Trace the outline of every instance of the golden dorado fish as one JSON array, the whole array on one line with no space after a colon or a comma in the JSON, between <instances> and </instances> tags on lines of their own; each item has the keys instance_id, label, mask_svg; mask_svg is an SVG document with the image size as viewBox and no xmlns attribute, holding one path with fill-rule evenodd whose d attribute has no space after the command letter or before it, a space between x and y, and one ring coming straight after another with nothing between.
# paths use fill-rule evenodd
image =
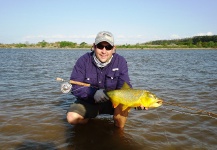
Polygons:
<instances>
[{"instance_id":1,"label":"golden dorado fish","mask_svg":"<svg viewBox=\"0 0 217 150\"><path fill-rule=\"evenodd\" d=\"M143 106L146 108L153 108L161 106L163 102L164 101L158 98L153 94L148 91L144 90L134 89L130 88L130 86L126 83L125 82L122 88L118 90L114 90L108 91L106 92L110 99L112 103L114 108L115 108L120 104L122 104L123 105L122 110L124 110L128 108L129 107L138 107Z\"/></svg>"}]
</instances>

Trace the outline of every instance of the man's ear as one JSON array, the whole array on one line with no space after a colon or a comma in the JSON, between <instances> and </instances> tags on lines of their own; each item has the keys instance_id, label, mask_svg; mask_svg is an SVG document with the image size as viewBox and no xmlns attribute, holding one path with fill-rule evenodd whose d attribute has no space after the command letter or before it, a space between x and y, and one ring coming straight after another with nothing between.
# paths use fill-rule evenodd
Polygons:
<instances>
[{"instance_id":1,"label":"man's ear","mask_svg":"<svg viewBox=\"0 0 217 150\"><path fill-rule=\"evenodd\" d=\"M116 47L114 45L113 50L113 54L116 53Z\"/></svg>"},{"instance_id":2,"label":"man's ear","mask_svg":"<svg viewBox=\"0 0 217 150\"><path fill-rule=\"evenodd\" d=\"M94 42L91 48L91 51L94 51L96 47L95 43Z\"/></svg>"}]
</instances>

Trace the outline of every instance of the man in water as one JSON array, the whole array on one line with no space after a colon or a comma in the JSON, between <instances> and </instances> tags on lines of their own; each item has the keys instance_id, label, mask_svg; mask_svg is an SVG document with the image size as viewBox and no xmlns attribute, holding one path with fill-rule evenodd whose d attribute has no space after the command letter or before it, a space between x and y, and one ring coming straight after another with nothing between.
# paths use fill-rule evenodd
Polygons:
<instances>
[{"instance_id":1,"label":"man in water","mask_svg":"<svg viewBox=\"0 0 217 150\"><path fill-rule=\"evenodd\" d=\"M95 43L93 44L93 48L92 52L87 53L80 57L77 61L72 71L70 79L76 81L88 83L92 87L84 87L77 85L73 85L72 94L77 97L77 100L72 104L68 110L67 115L67 119L70 124L82 124L87 123L90 118L94 118L100 114L108 114L113 115L114 123L116 127L123 128L126 122L128 114L128 109L122 111L122 105L120 105L114 109L111 102L108 97L103 90L112 90L119 89L123 86L124 82L131 86L129 77L128 72L128 67L125 58L116 53L115 52L114 38L111 32L103 31L98 33L95 39Z\"/></svg>"}]
</instances>

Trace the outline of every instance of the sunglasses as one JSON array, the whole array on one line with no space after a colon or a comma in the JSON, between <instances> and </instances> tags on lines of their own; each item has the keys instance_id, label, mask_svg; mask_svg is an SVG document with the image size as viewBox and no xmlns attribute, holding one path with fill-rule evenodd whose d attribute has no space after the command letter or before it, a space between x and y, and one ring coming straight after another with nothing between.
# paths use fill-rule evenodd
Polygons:
<instances>
[{"instance_id":1,"label":"sunglasses","mask_svg":"<svg viewBox=\"0 0 217 150\"><path fill-rule=\"evenodd\" d=\"M106 50L110 50L114 48L112 47L114 46L108 45L105 46L99 43L99 44L96 45L97 48L102 50L104 47Z\"/></svg>"}]
</instances>

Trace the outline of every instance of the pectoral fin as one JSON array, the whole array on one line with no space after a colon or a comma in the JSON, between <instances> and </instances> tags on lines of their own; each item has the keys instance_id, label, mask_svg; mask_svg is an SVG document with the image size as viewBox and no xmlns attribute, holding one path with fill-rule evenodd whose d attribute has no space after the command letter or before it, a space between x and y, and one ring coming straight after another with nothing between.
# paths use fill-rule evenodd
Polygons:
<instances>
[{"instance_id":1,"label":"pectoral fin","mask_svg":"<svg viewBox=\"0 0 217 150\"><path fill-rule=\"evenodd\" d=\"M115 108L120 104L118 102L112 102L114 108Z\"/></svg>"}]
</instances>

